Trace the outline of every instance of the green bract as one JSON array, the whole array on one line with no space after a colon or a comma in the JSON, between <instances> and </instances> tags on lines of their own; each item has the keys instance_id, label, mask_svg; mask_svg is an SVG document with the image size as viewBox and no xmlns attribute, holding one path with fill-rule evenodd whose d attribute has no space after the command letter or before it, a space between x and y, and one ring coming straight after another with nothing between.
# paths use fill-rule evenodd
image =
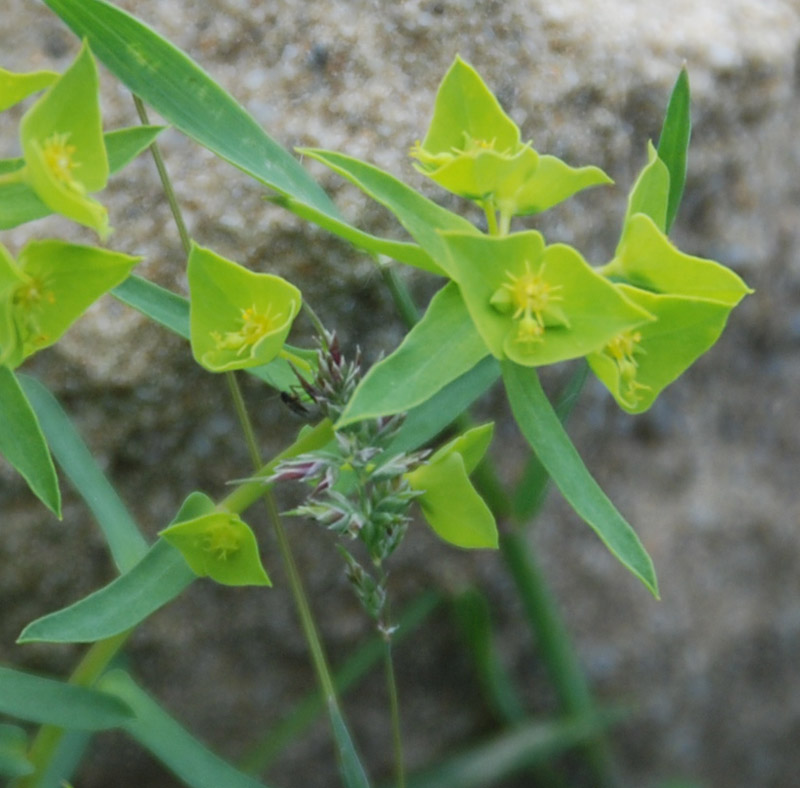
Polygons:
<instances>
[{"instance_id":1,"label":"green bract","mask_svg":"<svg viewBox=\"0 0 800 788\"><path fill-rule=\"evenodd\" d=\"M612 284L594 271L573 248L562 244L547 246L539 232L527 231L503 237L494 237L457 233L442 233L463 298L475 324L492 354L499 359L508 359L526 366L539 366L578 357L598 349L620 332L634 328L653 318L649 313L629 300Z\"/></svg>"},{"instance_id":2,"label":"green bract","mask_svg":"<svg viewBox=\"0 0 800 788\"><path fill-rule=\"evenodd\" d=\"M475 468L491 442L493 427L492 423L471 429L439 449L427 462L405 476L413 489L423 491L418 500L424 516L435 532L444 540L459 547L470 548L497 548L498 536L494 515L472 485L468 477Z\"/></svg>"},{"instance_id":3,"label":"green bract","mask_svg":"<svg viewBox=\"0 0 800 788\"><path fill-rule=\"evenodd\" d=\"M141 258L96 248L49 240L27 243L16 262L0 245L0 363L14 368L33 353L56 342L76 319L101 295L123 281Z\"/></svg>"},{"instance_id":4,"label":"green bract","mask_svg":"<svg viewBox=\"0 0 800 788\"><path fill-rule=\"evenodd\" d=\"M190 325L192 352L197 362L210 371L219 372L263 365L278 357L302 302L301 292L287 281L275 275L255 273L204 248L193 245L189 256L188 277L190 292Z\"/></svg>"},{"instance_id":5,"label":"green bract","mask_svg":"<svg viewBox=\"0 0 800 788\"><path fill-rule=\"evenodd\" d=\"M33 93L45 88L54 82L58 77L57 73L49 71L40 71L24 73L16 73L0 68L0 111L4 111Z\"/></svg>"},{"instance_id":6,"label":"green bract","mask_svg":"<svg viewBox=\"0 0 800 788\"><path fill-rule=\"evenodd\" d=\"M474 69L457 57L440 84L436 99L433 118L425 139L412 148L411 155L418 160L417 169L448 190L499 211L506 221L515 215L524 215L543 211L584 188L612 181L597 167L572 168L553 156L541 156L527 143L522 143L519 127L503 110L497 100Z\"/></svg>"},{"instance_id":7,"label":"green bract","mask_svg":"<svg viewBox=\"0 0 800 788\"><path fill-rule=\"evenodd\" d=\"M235 514L216 511L171 526L160 532L160 536L179 550L193 571L200 576L207 576L221 584L237 586L248 585L272 585L260 561L256 539L250 528Z\"/></svg>"},{"instance_id":8,"label":"green bract","mask_svg":"<svg viewBox=\"0 0 800 788\"><path fill-rule=\"evenodd\" d=\"M110 232L106 208L87 195L104 188L108 179L109 167L103 137L98 98L98 80L96 66L88 46L85 43L73 64L24 115L20 128L21 142L25 165L19 176L27 180L40 199L52 210L93 229L105 240Z\"/></svg>"}]
</instances>

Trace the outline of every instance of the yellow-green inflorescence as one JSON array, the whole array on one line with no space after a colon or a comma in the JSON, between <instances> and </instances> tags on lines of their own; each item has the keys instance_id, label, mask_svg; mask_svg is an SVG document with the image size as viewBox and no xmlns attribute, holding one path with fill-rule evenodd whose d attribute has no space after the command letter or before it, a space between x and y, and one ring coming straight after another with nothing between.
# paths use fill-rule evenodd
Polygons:
<instances>
[{"instance_id":1,"label":"yellow-green inflorescence","mask_svg":"<svg viewBox=\"0 0 800 788\"><path fill-rule=\"evenodd\" d=\"M559 292L563 289L560 285L551 285L544 276L544 263L536 273L531 268L530 262L525 260L525 273L518 275L506 270L506 280L489 301L499 312L507 314L512 310L511 319L517 322L515 341L524 345L543 341L545 330L548 325L570 325L558 302L564 300Z\"/></svg>"},{"instance_id":2,"label":"yellow-green inflorescence","mask_svg":"<svg viewBox=\"0 0 800 788\"><path fill-rule=\"evenodd\" d=\"M629 330L620 333L606 345L602 352L610 358L617 366L620 382L620 397L628 407L636 407L645 391L650 391L651 387L637 381L638 367L636 356L647 353L641 346L642 335L641 331Z\"/></svg>"},{"instance_id":3,"label":"yellow-green inflorescence","mask_svg":"<svg viewBox=\"0 0 800 788\"><path fill-rule=\"evenodd\" d=\"M255 305L241 310L241 327L237 330L223 333L216 331L209 332L218 350L234 351L237 356L242 356L267 335L281 326L282 315L279 311L272 314L272 304L268 304L261 313Z\"/></svg>"}]
</instances>

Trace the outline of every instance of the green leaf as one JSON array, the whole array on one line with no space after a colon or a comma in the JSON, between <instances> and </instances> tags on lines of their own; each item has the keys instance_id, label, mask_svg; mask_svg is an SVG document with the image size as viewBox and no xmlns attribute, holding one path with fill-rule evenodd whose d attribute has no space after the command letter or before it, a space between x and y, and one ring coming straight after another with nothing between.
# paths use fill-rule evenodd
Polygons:
<instances>
[{"instance_id":1,"label":"green leaf","mask_svg":"<svg viewBox=\"0 0 800 788\"><path fill-rule=\"evenodd\" d=\"M369 788L370 784L351 737L345 721L337 704L333 699L329 699L328 708L332 731L337 750L340 772L345 788Z\"/></svg>"},{"instance_id":2,"label":"green leaf","mask_svg":"<svg viewBox=\"0 0 800 788\"><path fill-rule=\"evenodd\" d=\"M565 498L577 513L595 532L616 558L644 583L647 588L658 598L657 580L652 562L635 532L616 509L586 468L542 389L535 370L504 361L501 367L508 398L513 414L522 433Z\"/></svg>"},{"instance_id":3,"label":"green leaf","mask_svg":"<svg viewBox=\"0 0 800 788\"><path fill-rule=\"evenodd\" d=\"M472 319L491 352L498 359L506 358L526 366L544 365L579 357L601 347L620 331L640 325L653 317L626 299L609 281L594 271L573 248L561 243L545 247L544 238L536 231L526 231L502 237L457 233L442 233L441 237L450 254L450 265Z\"/></svg>"},{"instance_id":4,"label":"green leaf","mask_svg":"<svg viewBox=\"0 0 800 788\"><path fill-rule=\"evenodd\" d=\"M209 750L167 713L122 670L113 670L102 677L97 684L103 691L118 698L134 711L135 717L127 721L124 730L156 758L182 782L195 788L264 788L264 784L238 771Z\"/></svg>"},{"instance_id":5,"label":"green leaf","mask_svg":"<svg viewBox=\"0 0 800 788\"><path fill-rule=\"evenodd\" d=\"M103 532L116 565L122 573L134 566L147 551L147 544L136 523L120 498L99 467L69 418L55 398L42 383L26 375L19 375L19 381L36 413L45 435L60 466L91 510Z\"/></svg>"},{"instance_id":6,"label":"green leaf","mask_svg":"<svg viewBox=\"0 0 800 788\"><path fill-rule=\"evenodd\" d=\"M267 364L278 356L302 303L301 293L295 286L279 276L255 273L193 243L188 262L188 277L190 292L190 331L193 356L200 365L213 373Z\"/></svg>"},{"instance_id":7,"label":"green leaf","mask_svg":"<svg viewBox=\"0 0 800 788\"><path fill-rule=\"evenodd\" d=\"M641 214L647 215L661 231L665 231L667 210L670 191L670 177L668 169L657 153L651 142L648 142L648 162L642 170L630 191L626 213L623 223L623 230L620 242L621 247L629 223L634 215Z\"/></svg>"},{"instance_id":8,"label":"green leaf","mask_svg":"<svg viewBox=\"0 0 800 788\"><path fill-rule=\"evenodd\" d=\"M20 634L17 642L63 642L86 643L96 642L131 629L177 596L197 578L187 565L180 552L165 541L159 540L150 549L138 564L106 586L70 606L32 621Z\"/></svg>"},{"instance_id":9,"label":"green leaf","mask_svg":"<svg viewBox=\"0 0 800 788\"><path fill-rule=\"evenodd\" d=\"M236 515L228 512L214 511L170 526L160 532L160 536L179 550L187 563L198 576L207 576L221 584L236 586L248 585L271 586L270 581L261 563L255 536L250 528Z\"/></svg>"},{"instance_id":10,"label":"green leaf","mask_svg":"<svg viewBox=\"0 0 800 788\"><path fill-rule=\"evenodd\" d=\"M753 292L737 274L716 262L682 253L673 245L650 217L638 213L628 221L616 258L607 267L612 275L617 275L632 286L658 293L694 297L718 301L732 307L739 303L744 296Z\"/></svg>"},{"instance_id":11,"label":"green leaf","mask_svg":"<svg viewBox=\"0 0 800 788\"><path fill-rule=\"evenodd\" d=\"M38 196L27 182L10 180L4 183L0 178L0 229L9 229L49 215L53 212ZM107 151L110 172L115 173L125 166L153 141L163 128L159 126L139 126L113 131L105 134L104 139ZM24 167L24 159L12 159L0 160L0 174L18 171Z\"/></svg>"},{"instance_id":12,"label":"green leaf","mask_svg":"<svg viewBox=\"0 0 800 788\"><path fill-rule=\"evenodd\" d=\"M446 386L425 402L410 411L398 432L387 448L387 453L410 451L418 448L436 436L455 420L459 415L494 384L500 376L499 364L493 357L487 356L476 366Z\"/></svg>"},{"instance_id":13,"label":"green leaf","mask_svg":"<svg viewBox=\"0 0 800 788\"><path fill-rule=\"evenodd\" d=\"M104 143L98 97L98 80L96 66L86 42L72 65L24 115L20 125L21 146L26 166L24 171L26 179L41 200L52 210L95 230L103 240L110 232L106 208L87 195L105 188L109 173L108 161Z\"/></svg>"},{"instance_id":14,"label":"green leaf","mask_svg":"<svg viewBox=\"0 0 800 788\"><path fill-rule=\"evenodd\" d=\"M665 164L669 172L670 186L664 231L668 233L675 219L682 197L685 183L687 167L687 155L691 132L690 91L687 69L684 65L680 72L671 94L658 144L658 156Z\"/></svg>"},{"instance_id":15,"label":"green leaf","mask_svg":"<svg viewBox=\"0 0 800 788\"><path fill-rule=\"evenodd\" d=\"M57 516L61 518L61 498L55 469L46 440L35 413L14 373L6 367L0 365L0 452L25 480L33 493Z\"/></svg>"},{"instance_id":16,"label":"green leaf","mask_svg":"<svg viewBox=\"0 0 800 788\"><path fill-rule=\"evenodd\" d=\"M358 229L349 224L305 203L291 198L278 196L269 200L283 207L304 219L312 222L347 241L357 248L373 255L384 255L395 260L435 274L442 274L441 269L434 263L429 254L420 248L417 244L381 238Z\"/></svg>"},{"instance_id":17,"label":"green leaf","mask_svg":"<svg viewBox=\"0 0 800 788\"><path fill-rule=\"evenodd\" d=\"M120 129L106 133L104 139L107 152L110 172L115 173L122 169L153 143L160 133L164 130L164 126L143 125Z\"/></svg>"},{"instance_id":18,"label":"green leaf","mask_svg":"<svg viewBox=\"0 0 800 788\"><path fill-rule=\"evenodd\" d=\"M448 259L445 248L438 230L448 230L477 233L472 224L460 216L437 205L391 175L371 165L340 153L314 149L300 149L301 153L321 162L344 177L394 214L403 226L432 259L436 267L434 272L455 278L447 267Z\"/></svg>"},{"instance_id":19,"label":"green leaf","mask_svg":"<svg viewBox=\"0 0 800 788\"><path fill-rule=\"evenodd\" d=\"M89 730L101 730L120 726L131 719L132 713L127 704L102 692L72 685L59 681L0 666L0 712L26 721L72 729Z\"/></svg>"},{"instance_id":20,"label":"green leaf","mask_svg":"<svg viewBox=\"0 0 800 788\"><path fill-rule=\"evenodd\" d=\"M77 36L88 40L96 56L124 84L176 128L222 158L271 188L306 203L335 218L340 218L333 203L293 157L264 132L257 122L223 89L186 55L137 19L108 3L97 0L45 0L46 4L71 27Z\"/></svg>"},{"instance_id":21,"label":"green leaf","mask_svg":"<svg viewBox=\"0 0 800 788\"><path fill-rule=\"evenodd\" d=\"M7 724L0 724L0 776L11 778L21 777L34 772L34 767L27 758L28 743L26 732L20 727Z\"/></svg>"},{"instance_id":22,"label":"green leaf","mask_svg":"<svg viewBox=\"0 0 800 788\"><path fill-rule=\"evenodd\" d=\"M189 569L179 551L163 540L159 540L147 551L139 562L111 583L70 606L36 620L25 628L18 639L20 643L37 641L56 642L96 642L129 630L177 596L196 579L196 574ZM193 492L185 500L171 523L178 523L195 518L215 510L214 501L203 493Z\"/></svg>"},{"instance_id":23,"label":"green leaf","mask_svg":"<svg viewBox=\"0 0 800 788\"><path fill-rule=\"evenodd\" d=\"M671 295L660 295L619 284L620 289L633 301L649 311L657 320L618 337L600 352L589 354L587 359L593 371L610 391L621 408L632 414L646 411L665 387L675 380L717 341L723 330L733 307L718 301Z\"/></svg>"},{"instance_id":24,"label":"green leaf","mask_svg":"<svg viewBox=\"0 0 800 788\"><path fill-rule=\"evenodd\" d=\"M43 70L25 73L16 73L0 68L0 112L4 111L32 94L49 86L58 79L59 73Z\"/></svg>"},{"instance_id":25,"label":"green leaf","mask_svg":"<svg viewBox=\"0 0 800 788\"><path fill-rule=\"evenodd\" d=\"M470 482L463 457L458 452L450 452L444 456L423 465L406 475L411 487L422 492L418 500L424 517L440 538L454 545L465 548L497 548L498 536L494 515Z\"/></svg>"},{"instance_id":26,"label":"green leaf","mask_svg":"<svg viewBox=\"0 0 800 788\"><path fill-rule=\"evenodd\" d=\"M429 399L442 389L478 364L488 353L488 348L476 330L454 283L449 283L433 297L424 317L411 330L393 353L372 367L356 389L337 424L337 428L362 420L407 411Z\"/></svg>"},{"instance_id":27,"label":"green leaf","mask_svg":"<svg viewBox=\"0 0 800 788\"><path fill-rule=\"evenodd\" d=\"M474 471L488 449L493 436L494 424L490 422L469 429L438 449L429 459L430 464L441 460L454 453L458 454L462 457L467 475Z\"/></svg>"},{"instance_id":28,"label":"green leaf","mask_svg":"<svg viewBox=\"0 0 800 788\"><path fill-rule=\"evenodd\" d=\"M14 289L10 306L10 322L0 324L0 360L13 368L29 356L55 343L97 298L125 279L140 258L98 248L65 243L59 240L31 241L21 251L18 262L19 270L25 280Z\"/></svg>"}]
</instances>

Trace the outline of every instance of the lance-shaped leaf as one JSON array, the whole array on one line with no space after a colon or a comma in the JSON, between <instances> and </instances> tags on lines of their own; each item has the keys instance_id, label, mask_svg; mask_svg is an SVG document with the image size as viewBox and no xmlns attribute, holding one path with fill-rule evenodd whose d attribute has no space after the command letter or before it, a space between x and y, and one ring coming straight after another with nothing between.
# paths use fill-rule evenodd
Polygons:
<instances>
[{"instance_id":1,"label":"lance-shaped leaf","mask_svg":"<svg viewBox=\"0 0 800 788\"><path fill-rule=\"evenodd\" d=\"M492 437L493 424L486 424L468 431L442 447L424 464L405 476L413 489L422 491L419 502L423 514L430 525L440 538L459 547L470 548L496 548L498 544L498 534L494 515L470 482L469 477L487 449Z\"/></svg>"},{"instance_id":2,"label":"lance-shaped leaf","mask_svg":"<svg viewBox=\"0 0 800 788\"><path fill-rule=\"evenodd\" d=\"M141 258L97 248L49 240L31 242L25 246L15 264L6 256L0 255L0 297L6 301L3 317L0 321L0 362L14 368L30 355L55 343L81 314L101 295L123 281ZM6 284L14 277L17 285Z\"/></svg>"},{"instance_id":3,"label":"lance-shaped leaf","mask_svg":"<svg viewBox=\"0 0 800 788\"><path fill-rule=\"evenodd\" d=\"M637 326L653 318L648 313L630 301L612 284L594 271L573 248L563 244L547 246L539 232L529 231L502 237L455 233L442 233L463 298L477 328L494 356L528 366L549 364L584 355L601 347L620 332Z\"/></svg>"},{"instance_id":4,"label":"lance-shaped leaf","mask_svg":"<svg viewBox=\"0 0 800 788\"><path fill-rule=\"evenodd\" d=\"M677 249L649 216L640 213L631 217L627 222L617 255L613 261L603 268L603 273L618 280L652 292L703 298L721 302L732 308L747 294L753 292L739 276L729 269L714 261L685 254Z\"/></svg>"},{"instance_id":5,"label":"lance-shaped leaf","mask_svg":"<svg viewBox=\"0 0 800 788\"><path fill-rule=\"evenodd\" d=\"M690 91L687 71L685 65L680 72L671 94L658 144L658 156L666 165L670 175L670 189L666 219L665 231L669 232L678 210L682 198L687 168L687 153L691 134Z\"/></svg>"},{"instance_id":6,"label":"lance-shaped leaf","mask_svg":"<svg viewBox=\"0 0 800 788\"><path fill-rule=\"evenodd\" d=\"M237 586L248 585L272 585L260 561L256 539L250 528L236 515L226 512L218 511L202 515L197 518L175 524L160 532L160 536L179 550L193 571L199 576L207 576L221 584Z\"/></svg>"},{"instance_id":7,"label":"lance-shaped leaf","mask_svg":"<svg viewBox=\"0 0 800 788\"><path fill-rule=\"evenodd\" d=\"M110 233L106 208L87 195L104 188L108 179L109 167L103 137L98 97L98 80L95 62L86 42L73 64L26 113L20 125L21 144L26 165L24 175L40 199L52 210L93 229L104 239Z\"/></svg>"},{"instance_id":8,"label":"lance-shaped leaf","mask_svg":"<svg viewBox=\"0 0 800 788\"><path fill-rule=\"evenodd\" d=\"M25 73L16 73L0 68L0 111L4 111L32 94L49 86L60 76L55 72L43 70Z\"/></svg>"},{"instance_id":9,"label":"lance-shaped leaf","mask_svg":"<svg viewBox=\"0 0 800 788\"><path fill-rule=\"evenodd\" d=\"M490 352L474 326L456 285L451 282L434 296L424 317L412 329L395 351L370 369L355 391L337 424L337 428L361 420L408 411L429 399L447 385L477 365Z\"/></svg>"},{"instance_id":10,"label":"lance-shaped leaf","mask_svg":"<svg viewBox=\"0 0 800 788\"><path fill-rule=\"evenodd\" d=\"M723 330L732 307L722 302L676 295L659 295L625 285L618 285L624 294L656 317L655 321L618 335L600 351L588 355L587 359L593 371L609 390L621 408L631 413L639 413L648 409L662 390L681 375L694 361L715 343Z\"/></svg>"},{"instance_id":11,"label":"lance-shaped leaf","mask_svg":"<svg viewBox=\"0 0 800 788\"><path fill-rule=\"evenodd\" d=\"M558 418L542 388L536 371L508 362L503 362L501 366L508 399L520 430L565 498L577 513L595 532L613 554L658 597L658 586L652 561L632 528L616 509L586 468Z\"/></svg>"},{"instance_id":12,"label":"lance-shaped leaf","mask_svg":"<svg viewBox=\"0 0 800 788\"><path fill-rule=\"evenodd\" d=\"M54 465L38 420L15 375L9 368L0 365L0 443L0 453L23 477L34 494L60 518L61 514L61 497Z\"/></svg>"},{"instance_id":13,"label":"lance-shaped leaf","mask_svg":"<svg viewBox=\"0 0 800 788\"><path fill-rule=\"evenodd\" d=\"M279 355L301 305L301 293L295 286L278 276L253 272L204 248L193 245L189 256L188 275L190 294L190 325L192 352L198 363L213 373L267 364Z\"/></svg>"}]
</instances>

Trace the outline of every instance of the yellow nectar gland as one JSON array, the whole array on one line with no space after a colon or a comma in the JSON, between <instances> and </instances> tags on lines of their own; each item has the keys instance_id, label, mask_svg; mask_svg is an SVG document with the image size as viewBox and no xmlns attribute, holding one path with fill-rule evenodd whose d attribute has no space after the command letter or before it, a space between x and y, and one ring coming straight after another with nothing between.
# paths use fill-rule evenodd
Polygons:
<instances>
[{"instance_id":1,"label":"yellow nectar gland","mask_svg":"<svg viewBox=\"0 0 800 788\"><path fill-rule=\"evenodd\" d=\"M234 554L240 549L241 543L240 535L237 530L229 521L223 524L220 523L209 529L203 539L203 549L208 552L212 553L220 560L226 560L229 556Z\"/></svg>"},{"instance_id":2,"label":"yellow nectar gland","mask_svg":"<svg viewBox=\"0 0 800 788\"><path fill-rule=\"evenodd\" d=\"M626 331L619 334L604 348L604 352L615 361L619 371L621 395L630 405L635 405L640 399L640 391L649 390L651 387L637 381L638 364L634 356L646 353L639 345L642 337L640 331Z\"/></svg>"},{"instance_id":3,"label":"yellow nectar gland","mask_svg":"<svg viewBox=\"0 0 800 788\"><path fill-rule=\"evenodd\" d=\"M261 313L254 306L241 310L241 328L237 331L227 332L223 335L218 332L210 332L215 342L218 350L235 350L237 355L241 355L258 342L265 336L273 331L279 324L281 314L270 315L272 305L268 305L265 313Z\"/></svg>"},{"instance_id":4,"label":"yellow nectar gland","mask_svg":"<svg viewBox=\"0 0 800 788\"><path fill-rule=\"evenodd\" d=\"M73 156L76 151L76 147L68 143L69 133L59 134L54 132L44 143L42 149L43 159L55 178L63 183L72 185L76 183L72 171L81 165L73 160Z\"/></svg>"},{"instance_id":5,"label":"yellow nectar gland","mask_svg":"<svg viewBox=\"0 0 800 788\"><path fill-rule=\"evenodd\" d=\"M16 313L18 329L26 353L31 353L49 342L50 337L40 330L37 314L44 305L53 305L56 300L52 291L46 289L46 283L38 278L30 277L26 283L17 288L12 297L12 304Z\"/></svg>"},{"instance_id":6,"label":"yellow nectar gland","mask_svg":"<svg viewBox=\"0 0 800 788\"><path fill-rule=\"evenodd\" d=\"M525 261L525 274L517 276L507 271L506 275L510 281L503 284L491 301L496 304L509 303L514 310L512 319L518 321L516 341L525 344L543 341L546 326L545 321L545 313L554 303L563 299L557 292L562 286L552 286L543 278L544 264L538 273L531 272L530 262Z\"/></svg>"}]
</instances>

